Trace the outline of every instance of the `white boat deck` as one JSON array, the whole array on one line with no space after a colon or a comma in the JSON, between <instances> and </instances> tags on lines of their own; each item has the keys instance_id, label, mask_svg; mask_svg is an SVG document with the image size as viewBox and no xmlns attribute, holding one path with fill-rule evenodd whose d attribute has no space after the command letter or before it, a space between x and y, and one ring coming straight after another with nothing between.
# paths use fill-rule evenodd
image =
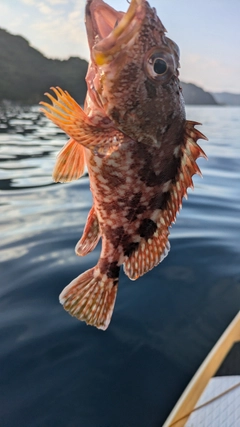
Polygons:
<instances>
[{"instance_id":1,"label":"white boat deck","mask_svg":"<svg viewBox=\"0 0 240 427\"><path fill-rule=\"evenodd\" d=\"M215 377L211 379L197 403L195 407L196 408L206 404L206 405L194 411L189 418L184 427L240 427L240 376L236 375L234 376L223 376ZM225 392L238 384L239 386L226 393ZM211 400L223 393L225 394L213 401ZM208 404L205 402L211 402Z\"/></svg>"},{"instance_id":2,"label":"white boat deck","mask_svg":"<svg viewBox=\"0 0 240 427\"><path fill-rule=\"evenodd\" d=\"M205 360L200 367L175 406L173 410L162 427L240 427L240 311L225 331Z\"/></svg>"}]
</instances>

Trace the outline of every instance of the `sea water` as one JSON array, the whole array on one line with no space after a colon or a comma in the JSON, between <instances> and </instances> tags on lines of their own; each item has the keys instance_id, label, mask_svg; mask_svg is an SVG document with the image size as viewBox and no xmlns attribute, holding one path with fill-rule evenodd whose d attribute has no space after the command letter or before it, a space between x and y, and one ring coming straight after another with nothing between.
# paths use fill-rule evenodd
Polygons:
<instances>
[{"instance_id":1,"label":"sea water","mask_svg":"<svg viewBox=\"0 0 240 427\"><path fill-rule=\"evenodd\" d=\"M0 112L0 357L0 426L6 427L160 427L194 373L226 327L240 308L240 107L187 107L188 119L203 123L199 129L209 138L209 142L199 141L210 160L198 159L204 178L194 176L195 190L188 190L189 196L170 233L171 251L163 263L135 282L131 281L122 273L115 309L109 329L104 332L88 326L67 314L57 300L59 293L76 276L95 265L99 257L100 245L88 256L82 258L75 256L74 247L81 235L92 200L87 175L76 182L68 184L54 184L51 177L56 155L66 141L66 136L40 114L37 106L26 108L9 106Z\"/></svg>"}]
</instances>

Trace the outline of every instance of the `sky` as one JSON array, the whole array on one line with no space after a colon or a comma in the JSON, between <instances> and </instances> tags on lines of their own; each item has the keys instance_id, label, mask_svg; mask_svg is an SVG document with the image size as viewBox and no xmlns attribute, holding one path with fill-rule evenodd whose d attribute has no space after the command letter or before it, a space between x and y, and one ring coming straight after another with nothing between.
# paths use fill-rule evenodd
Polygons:
<instances>
[{"instance_id":1,"label":"sky","mask_svg":"<svg viewBox=\"0 0 240 427\"><path fill-rule=\"evenodd\" d=\"M168 31L168 37L172 38L180 47L181 55L181 61L180 77L182 81L196 84L208 91L217 92L226 91L240 94L240 0L149 0L150 4L157 9L158 15ZM31 45L50 58L66 59L72 56L79 56L85 59L89 60L89 53L84 22L84 14L85 0L0 0L0 28L4 28L13 34L21 35L27 39ZM126 11L128 7L127 0L106 0L114 9Z\"/></svg>"}]
</instances>

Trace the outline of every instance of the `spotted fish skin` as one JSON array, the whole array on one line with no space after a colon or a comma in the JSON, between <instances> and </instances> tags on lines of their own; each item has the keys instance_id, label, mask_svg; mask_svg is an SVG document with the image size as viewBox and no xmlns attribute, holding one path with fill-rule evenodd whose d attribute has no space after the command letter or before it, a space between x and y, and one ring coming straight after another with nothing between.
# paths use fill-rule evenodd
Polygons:
<instances>
[{"instance_id":1,"label":"spotted fish skin","mask_svg":"<svg viewBox=\"0 0 240 427\"><path fill-rule=\"evenodd\" d=\"M201 174L196 162L199 156L207 157L197 143L198 138L207 139L194 127L199 123L186 121L184 103L178 76L179 50L176 44L165 36L165 30L154 9L144 0L132 0L127 13L117 12L101 0L88 0L86 7L86 24L91 55L87 77L88 90L83 111L65 90L53 88L56 98L47 93L53 104L43 103L45 115L59 126L70 136L70 140L58 156L53 176L56 181L66 182L80 177L86 164L88 169L93 202L82 237L76 246L76 253L82 257L94 249L101 236L102 242L101 255L96 266L77 277L61 292L60 301L69 313L81 320L100 329L106 329L110 322L116 298L121 264L130 279L134 280L146 273L164 259L170 248L168 239L169 229L181 207L183 197L187 195L187 187L193 187L192 174Z\"/></svg>"},{"instance_id":2,"label":"spotted fish skin","mask_svg":"<svg viewBox=\"0 0 240 427\"><path fill-rule=\"evenodd\" d=\"M170 163L166 163L165 169L161 170L158 160L159 148L152 146L147 148L143 142L136 145L134 141L125 140L119 149L107 157L101 158L91 155L88 164L92 192L94 197L94 206L98 213L99 224L103 247L99 263L121 265L138 247L142 239L148 241L157 230L157 220L166 206L170 193L171 181L175 178L177 166L181 163L179 157L171 158L172 168L169 167Z\"/></svg>"}]
</instances>

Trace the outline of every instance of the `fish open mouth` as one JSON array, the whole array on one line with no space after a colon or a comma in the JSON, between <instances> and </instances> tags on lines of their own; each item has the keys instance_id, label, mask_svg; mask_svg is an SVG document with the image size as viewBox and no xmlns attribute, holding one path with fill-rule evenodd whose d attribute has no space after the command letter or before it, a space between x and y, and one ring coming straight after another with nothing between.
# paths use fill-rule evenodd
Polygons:
<instances>
[{"instance_id":1,"label":"fish open mouth","mask_svg":"<svg viewBox=\"0 0 240 427\"><path fill-rule=\"evenodd\" d=\"M134 38L138 31L145 14L145 0L132 0L126 13L117 11L107 4L102 0L87 0L85 18L88 40L92 58L93 61L99 66L103 65L112 61L117 53L125 48L128 43Z\"/></svg>"}]
</instances>

